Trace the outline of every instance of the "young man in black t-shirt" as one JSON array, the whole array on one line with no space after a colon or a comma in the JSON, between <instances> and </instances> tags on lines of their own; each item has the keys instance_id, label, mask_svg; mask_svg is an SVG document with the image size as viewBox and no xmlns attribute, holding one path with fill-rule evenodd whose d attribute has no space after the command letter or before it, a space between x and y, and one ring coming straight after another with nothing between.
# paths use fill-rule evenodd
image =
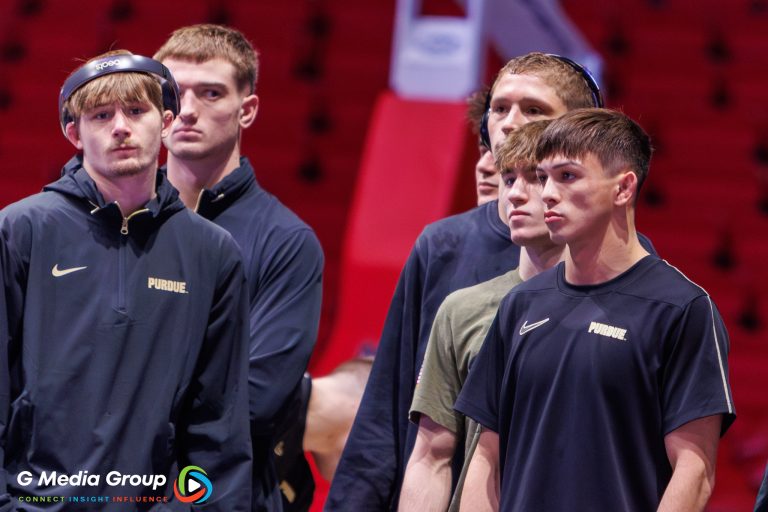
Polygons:
<instances>
[{"instance_id":1,"label":"young man in black t-shirt","mask_svg":"<svg viewBox=\"0 0 768 512\"><path fill-rule=\"evenodd\" d=\"M572 111L550 125L542 135L537 155L541 162L537 172L544 187L545 219L553 241L567 243L566 261L518 286L504 299L455 407L485 427L470 467L462 499L462 510L548 511L611 510L703 510L712 491L718 440L735 418L727 371L728 336L719 314L708 294L663 260L649 254L637 241L634 218L637 194L648 172L651 150L649 138L639 126L621 113L596 108Z\"/></svg>"}]
</instances>

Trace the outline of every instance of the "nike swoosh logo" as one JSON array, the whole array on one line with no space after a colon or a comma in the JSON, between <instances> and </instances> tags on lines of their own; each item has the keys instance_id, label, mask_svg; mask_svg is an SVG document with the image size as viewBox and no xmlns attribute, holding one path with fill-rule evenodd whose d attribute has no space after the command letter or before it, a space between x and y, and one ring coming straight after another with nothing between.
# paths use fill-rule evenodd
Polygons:
<instances>
[{"instance_id":1,"label":"nike swoosh logo","mask_svg":"<svg viewBox=\"0 0 768 512\"><path fill-rule=\"evenodd\" d=\"M519 333L521 336L532 330L537 328L546 323L551 319L547 318L545 319L528 325L526 320L521 327Z\"/></svg>"},{"instance_id":2,"label":"nike swoosh logo","mask_svg":"<svg viewBox=\"0 0 768 512\"><path fill-rule=\"evenodd\" d=\"M75 272L82 270L87 268L87 266L68 268L69 269L59 269L57 264L52 268L51 272L54 277L59 277Z\"/></svg>"}]
</instances>

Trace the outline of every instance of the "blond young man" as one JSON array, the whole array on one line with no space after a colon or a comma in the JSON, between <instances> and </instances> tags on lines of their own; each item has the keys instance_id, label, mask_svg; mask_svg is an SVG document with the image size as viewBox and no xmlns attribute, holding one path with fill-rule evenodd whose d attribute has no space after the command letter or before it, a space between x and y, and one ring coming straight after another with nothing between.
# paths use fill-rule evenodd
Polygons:
<instances>
[{"instance_id":1,"label":"blond young man","mask_svg":"<svg viewBox=\"0 0 768 512\"><path fill-rule=\"evenodd\" d=\"M156 167L162 137L169 129L177 106L175 86L169 72L156 61L118 50L93 59L69 76L60 95L61 125L67 137L80 153L65 166L62 177L41 192L0 211L0 233L10 255L2 267L8 318L8 359L1 358L0 380L10 399L0 401L0 431L4 453L4 505L25 510L124 509L129 496L134 508L189 506L170 501L205 503L206 510L245 511L250 509L251 454L247 413L247 310L242 263L235 243L225 231L186 210L174 190ZM178 472L199 474L198 491L188 482L173 482Z\"/></svg>"},{"instance_id":2,"label":"blond young man","mask_svg":"<svg viewBox=\"0 0 768 512\"><path fill-rule=\"evenodd\" d=\"M455 407L484 426L466 481L460 509L474 512L487 510L524 511L621 510L702 511L712 491L718 440L735 418L727 371L728 336L719 314L708 294L663 260L648 253L638 240L635 227L635 208L639 191L648 173L651 154L650 138L636 123L621 113L600 109L575 110L552 122L542 134L537 153L547 227L554 242L568 244L565 261L521 284L504 298Z\"/></svg>"},{"instance_id":3,"label":"blond young man","mask_svg":"<svg viewBox=\"0 0 768 512\"><path fill-rule=\"evenodd\" d=\"M502 299L513 287L557 263L562 257L564 246L551 242L544 220L544 207L541 197L541 186L536 177L536 146L539 136L550 121L533 121L511 133L497 151L502 186L501 190L512 242L521 247L519 267L489 281L454 292L446 298L436 315L411 409L411 420L419 424L417 438L405 475L399 510L428 511L458 510L465 471L479 438L479 425L454 411L453 406ZM464 463L455 492L451 498L451 465L460 438L465 440Z\"/></svg>"},{"instance_id":4,"label":"blond young man","mask_svg":"<svg viewBox=\"0 0 768 512\"><path fill-rule=\"evenodd\" d=\"M254 477L253 510L280 510L281 500L274 464L275 427L281 420L281 410L290 408L291 398L300 392L302 378L316 340L321 305L323 253L314 231L258 184L249 160L241 154L241 133L255 121L259 103L255 90L258 71L258 59L254 48L241 32L228 27L207 24L179 28L154 55L172 71L180 90L180 111L163 140L168 150L167 174L187 207L231 233L242 252L250 301L249 386L251 429L254 454ZM310 477L300 485L313 485ZM306 465L304 475L310 474Z\"/></svg>"}]
</instances>

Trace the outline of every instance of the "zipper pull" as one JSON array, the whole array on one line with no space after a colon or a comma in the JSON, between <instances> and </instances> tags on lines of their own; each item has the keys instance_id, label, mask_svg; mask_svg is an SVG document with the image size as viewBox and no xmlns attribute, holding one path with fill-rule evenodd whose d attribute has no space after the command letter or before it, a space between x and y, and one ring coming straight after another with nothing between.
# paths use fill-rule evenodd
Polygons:
<instances>
[{"instance_id":1,"label":"zipper pull","mask_svg":"<svg viewBox=\"0 0 768 512\"><path fill-rule=\"evenodd\" d=\"M127 235L129 234L128 227L128 220L127 216L122 218L122 223L121 227L120 232L123 235Z\"/></svg>"}]
</instances>

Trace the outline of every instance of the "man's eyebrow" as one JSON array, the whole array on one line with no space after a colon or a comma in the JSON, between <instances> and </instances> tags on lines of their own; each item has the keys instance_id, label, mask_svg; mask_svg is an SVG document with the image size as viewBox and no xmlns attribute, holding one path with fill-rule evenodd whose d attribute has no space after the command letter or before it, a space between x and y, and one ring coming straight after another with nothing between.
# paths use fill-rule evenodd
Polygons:
<instances>
[{"instance_id":1,"label":"man's eyebrow","mask_svg":"<svg viewBox=\"0 0 768 512\"><path fill-rule=\"evenodd\" d=\"M83 108L83 112L88 112L94 110L100 109L111 106L111 102L102 102L104 103L100 103L93 105L88 106Z\"/></svg>"},{"instance_id":2,"label":"man's eyebrow","mask_svg":"<svg viewBox=\"0 0 768 512\"><path fill-rule=\"evenodd\" d=\"M568 161L561 162L547 166L542 166L540 163L536 168L537 171L545 171L545 169L556 169L567 166L576 166L583 167L578 161L572 160L566 160Z\"/></svg>"},{"instance_id":3,"label":"man's eyebrow","mask_svg":"<svg viewBox=\"0 0 768 512\"><path fill-rule=\"evenodd\" d=\"M524 172L529 169L529 167L523 164L516 165L512 164L504 168L501 172L501 174L508 173L519 173Z\"/></svg>"},{"instance_id":4,"label":"man's eyebrow","mask_svg":"<svg viewBox=\"0 0 768 512\"><path fill-rule=\"evenodd\" d=\"M223 82L217 81L209 81L205 82L198 82L194 84L194 87L208 87L225 88L226 86L227 85Z\"/></svg>"},{"instance_id":5,"label":"man's eyebrow","mask_svg":"<svg viewBox=\"0 0 768 512\"><path fill-rule=\"evenodd\" d=\"M533 96L524 96L524 97L514 100L514 102L533 102L538 103L549 104L549 101L539 97ZM513 102L513 100L509 100L506 96L500 95L495 97L491 98L491 104L495 101Z\"/></svg>"},{"instance_id":6,"label":"man's eyebrow","mask_svg":"<svg viewBox=\"0 0 768 512\"><path fill-rule=\"evenodd\" d=\"M573 165L577 166L581 166L582 165L578 162L574 160L567 160L567 161L556 164L551 167L556 168L567 166Z\"/></svg>"}]
</instances>

